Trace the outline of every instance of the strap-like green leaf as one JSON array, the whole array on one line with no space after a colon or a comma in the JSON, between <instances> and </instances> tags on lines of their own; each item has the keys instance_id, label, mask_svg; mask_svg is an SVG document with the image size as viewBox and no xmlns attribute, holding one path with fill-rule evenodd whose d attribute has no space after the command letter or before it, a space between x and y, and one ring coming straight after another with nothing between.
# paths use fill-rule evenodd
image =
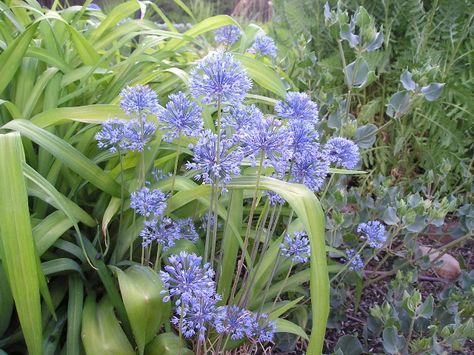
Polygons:
<instances>
[{"instance_id":1,"label":"strap-like green leaf","mask_svg":"<svg viewBox=\"0 0 474 355\"><path fill-rule=\"evenodd\" d=\"M51 133L41 128L26 120L18 119L10 122L2 127L6 129L16 130L26 137L43 147L64 164L86 180L100 189L114 196L120 197L120 187L118 183L80 152L73 147L68 143Z\"/></svg>"},{"instance_id":2,"label":"strap-like green leaf","mask_svg":"<svg viewBox=\"0 0 474 355\"><path fill-rule=\"evenodd\" d=\"M24 155L20 135L15 133L0 135L0 196L0 214L2 218L0 225L0 248L2 263L5 269L15 303L16 310L28 349L29 354L41 354L42 344L42 333L39 280L41 270L38 270L38 265L34 242L31 229L26 185L23 176L23 167Z\"/></svg>"},{"instance_id":3,"label":"strap-like green leaf","mask_svg":"<svg viewBox=\"0 0 474 355\"><path fill-rule=\"evenodd\" d=\"M39 23L35 23L31 25L10 45L7 48L0 56L0 93L5 89L12 79L22 62L22 59L35 33Z\"/></svg>"},{"instance_id":4,"label":"strap-like green leaf","mask_svg":"<svg viewBox=\"0 0 474 355\"><path fill-rule=\"evenodd\" d=\"M293 209L303 224L310 240L311 252L311 261L310 288L312 311L313 324L307 354L321 354L323 345L329 308L329 282L326 258L324 220L324 214L317 198L307 187L301 184L293 184L284 182L268 177L261 177L260 184L260 189L264 189L271 190L277 193L287 201ZM242 176L234 178L228 186L229 189L254 189L256 185L256 176Z\"/></svg>"}]
</instances>

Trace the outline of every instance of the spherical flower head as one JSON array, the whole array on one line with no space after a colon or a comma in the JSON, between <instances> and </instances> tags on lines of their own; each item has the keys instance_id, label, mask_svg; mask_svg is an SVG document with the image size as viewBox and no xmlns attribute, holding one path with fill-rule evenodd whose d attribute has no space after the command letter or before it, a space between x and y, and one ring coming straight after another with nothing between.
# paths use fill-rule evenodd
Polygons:
<instances>
[{"instance_id":1,"label":"spherical flower head","mask_svg":"<svg viewBox=\"0 0 474 355\"><path fill-rule=\"evenodd\" d=\"M225 129L229 128L233 130L236 138L241 132L249 131L254 128L260 122L264 121L264 116L262 112L254 105L248 105L250 106L231 107L229 111L222 116L221 122L221 126Z\"/></svg>"},{"instance_id":2,"label":"spherical flower head","mask_svg":"<svg viewBox=\"0 0 474 355\"><path fill-rule=\"evenodd\" d=\"M364 265L364 264L360 256L352 249L349 249L345 251L348 259L349 264L348 269L354 271L359 271L363 269Z\"/></svg>"},{"instance_id":3,"label":"spherical flower head","mask_svg":"<svg viewBox=\"0 0 474 355\"><path fill-rule=\"evenodd\" d=\"M219 151L217 151L217 136L207 129L194 147L194 157L193 161L186 164L186 169L196 169L199 173L194 177L198 180L201 179L208 184L216 184L225 189L225 185L229 183L233 175L240 175L240 165L244 155L240 149L231 149L233 144L229 139L221 139L219 147Z\"/></svg>"},{"instance_id":4,"label":"spherical flower head","mask_svg":"<svg viewBox=\"0 0 474 355\"><path fill-rule=\"evenodd\" d=\"M93 3L89 3L91 4L87 5L87 9L92 10L98 10L100 11L101 9L99 5Z\"/></svg>"},{"instance_id":5,"label":"spherical flower head","mask_svg":"<svg viewBox=\"0 0 474 355\"><path fill-rule=\"evenodd\" d=\"M161 108L158 113L158 118L162 123L162 130L167 130L168 132L162 137L165 141L170 142L177 138L182 134L189 137L194 137L198 136L202 129L203 125L201 114L201 108L196 103L189 100L183 92L179 92L174 94L169 95L169 101L166 106L166 108Z\"/></svg>"},{"instance_id":6,"label":"spherical flower head","mask_svg":"<svg viewBox=\"0 0 474 355\"><path fill-rule=\"evenodd\" d=\"M311 252L310 249L310 243L308 238L306 234L302 231L295 232L293 237L287 234L285 235L284 239L284 243L280 244L280 255L286 257L291 257L293 263L307 263Z\"/></svg>"},{"instance_id":7,"label":"spherical flower head","mask_svg":"<svg viewBox=\"0 0 474 355\"><path fill-rule=\"evenodd\" d=\"M166 196L161 190L157 189L151 190L147 187L144 187L139 190L132 193L131 196L130 207L135 210L137 214L147 217L147 218L151 216L155 218L162 216L165 209L167 205L166 200Z\"/></svg>"},{"instance_id":8,"label":"spherical flower head","mask_svg":"<svg viewBox=\"0 0 474 355\"><path fill-rule=\"evenodd\" d=\"M165 251L174 246L176 241L185 239L193 242L197 242L198 236L191 218L181 219L174 221L170 217L165 217L160 220L152 220L144 222L145 226L143 230L139 233L142 238L142 246L145 248L149 246L154 240L161 246L163 251Z\"/></svg>"},{"instance_id":9,"label":"spherical flower head","mask_svg":"<svg viewBox=\"0 0 474 355\"><path fill-rule=\"evenodd\" d=\"M214 323L215 330L219 333L224 333L229 334L232 340L236 340L243 339L247 333L248 329L253 325L254 320L254 316L250 311L241 308L236 305L229 306L222 306L217 309L216 317Z\"/></svg>"},{"instance_id":10,"label":"spherical flower head","mask_svg":"<svg viewBox=\"0 0 474 355\"><path fill-rule=\"evenodd\" d=\"M240 38L242 34L242 32L238 26L234 25L229 25L221 27L214 31L215 37L215 41L219 43L221 43L225 45L231 45L237 42Z\"/></svg>"},{"instance_id":11,"label":"spherical flower head","mask_svg":"<svg viewBox=\"0 0 474 355\"><path fill-rule=\"evenodd\" d=\"M121 149L124 139L126 135L127 125L127 121L120 119L111 119L106 121L102 124L102 128L95 136L99 148L108 148L110 152L114 153L117 152L117 149Z\"/></svg>"},{"instance_id":12,"label":"spherical flower head","mask_svg":"<svg viewBox=\"0 0 474 355\"><path fill-rule=\"evenodd\" d=\"M159 108L157 94L147 86L141 85L136 85L136 86L124 88L120 93L121 100L120 105L121 109L129 116L134 116L141 119L145 119L148 115L157 113Z\"/></svg>"},{"instance_id":13,"label":"spherical flower head","mask_svg":"<svg viewBox=\"0 0 474 355\"><path fill-rule=\"evenodd\" d=\"M339 167L347 169L354 169L357 165L359 161L360 157L359 150L358 146L352 141L341 137L333 137L326 143L325 147L326 153L330 161Z\"/></svg>"},{"instance_id":14,"label":"spherical flower head","mask_svg":"<svg viewBox=\"0 0 474 355\"><path fill-rule=\"evenodd\" d=\"M211 295L203 295L191 298L184 301L177 307L176 312L178 316L172 317L171 322L177 327L181 326L184 337L189 338L197 334L200 342L204 341L206 332L214 323L217 313L217 308L215 305L221 298L216 294Z\"/></svg>"},{"instance_id":15,"label":"spherical flower head","mask_svg":"<svg viewBox=\"0 0 474 355\"><path fill-rule=\"evenodd\" d=\"M290 174L290 182L302 183L308 187L311 191L315 192L319 191L323 184L329 171L329 163L326 156L319 147L319 144L315 143L315 149L301 153L297 153L293 155Z\"/></svg>"},{"instance_id":16,"label":"spherical flower head","mask_svg":"<svg viewBox=\"0 0 474 355\"><path fill-rule=\"evenodd\" d=\"M315 129L313 125L304 123L297 123L292 120L293 124L289 124L286 130L288 134L291 138L292 142L291 146L293 154L299 153L304 154L309 151L315 149L315 142L317 142L319 138L319 134Z\"/></svg>"},{"instance_id":17,"label":"spherical flower head","mask_svg":"<svg viewBox=\"0 0 474 355\"><path fill-rule=\"evenodd\" d=\"M177 306L183 302L190 302L194 299L204 298L213 296L215 292L214 272L208 263L201 267L202 257L182 251L179 255L171 255L169 258L169 264L164 267L165 271L160 272L161 278L169 294L162 299L166 302L172 297L176 297Z\"/></svg>"},{"instance_id":18,"label":"spherical flower head","mask_svg":"<svg viewBox=\"0 0 474 355\"><path fill-rule=\"evenodd\" d=\"M276 58L277 56L277 48L273 39L270 37L266 35L260 35L255 38L255 39L254 43L248 51L252 53L254 53L260 56L268 56L272 58Z\"/></svg>"},{"instance_id":19,"label":"spherical flower head","mask_svg":"<svg viewBox=\"0 0 474 355\"><path fill-rule=\"evenodd\" d=\"M210 53L198 63L196 67L190 72L190 91L195 99L202 97L202 102L206 104L212 104L217 105L220 100L220 104L237 105L241 104L252 85L245 71L237 61L233 57L231 53L220 50Z\"/></svg>"},{"instance_id":20,"label":"spherical flower head","mask_svg":"<svg viewBox=\"0 0 474 355\"><path fill-rule=\"evenodd\" d=\"M268 198L269 202L271 206L280 205L282 205L286 203L286 201L278 194L272 191L265 191L264 194L269 197Z\"/></svg>"},{"instance_id":21,"label":"spherical flower head","mask_svg":"<svg viewBox=\"0 0 474 355\"><path fill-rule=\"evenodd\" d=\"M125 151L136 151L140 152L144 150L147 143L148 143L153 139L156 128L154 124L148 121L144 120L133 119L126 122L124 136L120 145L120 148Z\"/></svg>"},{"instance_id":22,"label":"spherical flower head","mask_svg":"<svg viewBox=\"0 0 474 355\"><path fill-rule=\"evenodd\" d=\"M284 170L287 165L292 153L290 148L292 143L291 139L281 125L279 121L272 118L261 118L251 129L241 131L237 136L237 140L241 145L244 152L255 166L257 157L258 159L263 153L264 159L264 167L273 166L277 171Z\"/></svg>"},{"instance_id":23,"label":"spherical flower head","mask_svg":"<svg viewBox=\"0 0 474 355\"><path fill-rule=\"evenodd\" d=\"M304 123L313 125L313 126L317 124L319 119L319 114L318 105L310 99L310 97L306 93L290 92L286 96L286 101L279 100L275 105L275 111L278 116L289 120L291 125L293 120L296 123Z\"/></svg>"},{"instance_id":24,"label":"spherical flower head","mask_svg":"<svg viewBox=\"0 0 474 355\"><path fill-rule=\"evenodd\" d=\"M274 334L276 331L276 325L275 321L268 321L268 315L264 313L259 314L261 315L254 315L253 317L251 326L247 330L247 337L254 339L261 343L264 343L273 341Z\"/></svg>"},{"instance_id":25,"label":"spherical flower head","mask_svg":"<svg viewBox=\"0 0 474 355\"><path fill-rule=\"evenodd\" d=\"M377 248L377 249L382 247L386 240L386 236L385 229L384 225L378 221L374 220L375 221L369 221L366 223L361 223L358 225L357 232L362 234L362 238L368 241L368 244L373 248Z\"/></svg>"}]
</instances>

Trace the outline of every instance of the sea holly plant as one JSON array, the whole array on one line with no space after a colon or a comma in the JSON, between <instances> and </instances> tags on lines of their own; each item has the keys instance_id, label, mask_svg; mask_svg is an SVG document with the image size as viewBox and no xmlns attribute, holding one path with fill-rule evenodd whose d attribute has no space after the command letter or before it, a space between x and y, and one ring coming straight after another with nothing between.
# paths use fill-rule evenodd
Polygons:
<instances>
[{"instance_id":1,"label":"sea holly plant","mask_svg":"<svg viewBox=\"0 0 474 355\"><path fill-rule=\"evenodd\" d=\"M401 75L400 81L405 90L399 91L392 95L388 104L387 105L387 115L393 118L399 119L408 112L411 106L418 97L421 97L428 101L434 101L438 99L442 92L444 84L434 82L424 86L421 86L414 81L412 73L406 69Z\"/></svg>"}]
</instances>

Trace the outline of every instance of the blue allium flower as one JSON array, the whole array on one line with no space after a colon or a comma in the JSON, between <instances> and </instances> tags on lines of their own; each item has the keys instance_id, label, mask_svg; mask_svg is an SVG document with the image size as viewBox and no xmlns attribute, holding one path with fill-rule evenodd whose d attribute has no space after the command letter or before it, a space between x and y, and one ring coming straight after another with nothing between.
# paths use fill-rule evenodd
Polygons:
<instances>
[{"instance_id":1,"label":"blue allium flower","mask_svg":"<svg viewBox=\"0 0 474 355\"><path fill-rule=\"evenodd\" d=\"M134 209L137 214L147 217L153 216L154 218L162 216L167 204L166 203L166 196L161 190L157 189L151 190L147 187L144 187L139 190L132 193L131 196L130 207Z\"/></svg>"},{"instance_id":2,"label":"blue allium flower","mask_svg":"<svg viewBox=\"0 0 474 355\"><path fill-rule=\"evenodd\" d=\"M304 263L308 262L310 254L310 243L308 238L306 234L302 231L294 232L294 237L289 236L291 235L286 234L284 238L284 243L280 244L280 255L286 257L291 257L293 263Z\"/></svg>"},{"instance_id":3,"label":"blue allium flower","mask_svg":"<svg viewBox=\"0 0 474 355\"><path fill-rule=\"evenodd\" d=\"M168 217L164 217L161 221L155 220L144 222L145 226L139 235L143 238L142 245L145 249L147 247L155 240L162 248L165 251L174 246L176 241L184 239L196 242L198 238L198 236L191 218L176 220L178 221L173 221Z\"/></svg>"},{"instance_id":4,"label":"blue allium flower","mask_svg":"<svg viewBox=\"0 0 474 355\"><path fill-rule=\"evenodd\" d=\"M201 179L208 184L217 184L224 188L226 184L230 182L232 175L240 175L240 164L243 158L243 155L240 149L231 150L232 142L227 139L220 140L219 152L217 152L217 136L207 129L194 147L194 157L193 162L186 163L186 169L198 169L198 173L194 178Z\"/></svg>"},{"instance_id":5,"label":"blue allium flower","mask_svg":"<svg viewBox=\"0 0 474 355\"><path fill-rule=\"evenodd\" d=\"M274 41L271 37L264 35L260 35L255 38L255 39L254 43L248 51L252 53L254 53L258 55L264 56L266 55L270 57L275 58L277 57L277 48Z\"/></svg>"},{"instance_id":6,"label":"blue allium flower","mask_svg":"<svg viewBox=\"0 0 474 355\"><path fill-rule=\"evenodd\" d=\"M185 337L189 338L197 334L200 341L204 341L206 330L213 325L217 314L217 309L216 304L221 298L216 294L211 295L205 295L187 300L179 305L176 310L178 316L174 316L171 321L176 326L182 326L182 332Z\"/></svg>"},{"instance_id":7,"label":"blue allium flower","mask_svg":"<svg viewBox=\"0 0 474 355\"><path fill-rule=\"evenodd\" d=\"M319 112L317 104L311 100L307 93L289 92L286 96L286 102L278 100L275 106L275 111L279 117L285 118L289 120L291 124L297 123L301 124L303 123L313 125L313 126L318 123L319 116Z\"/></svg>"},{"instance_id":8,"label":"blue allium flower","mask_svg":"<svg viewBox=\"0 0 474 355\"><path fill-rule=\"evenodd\" d=\"M268 315L264 313L259 314L261 315L253 315L252 325L247 330L247 336L258 341L262 343L269 342L273 341L274 334L276 331L276 325L275 321L268 321Z\"/></svg>"},{"instance_id":9,"label":"blue allium flower","mask_svg":"<svg viewBox=\"0 0 474 355\"><path fill-rule=\"evenodd\" d=\"M264 119L263 113L254 105L248 105L250 106L231 107L229 111L223 115L221 121L221 125L224 129L227 128L232 128L237 135L243 131L248 131L255 127L257 123L263 121Z\"/></svg>"},{"instance_id":10,"label":"blue allium flower","mask_svg":"<svg viewBox=\"0 0 474 355\"><path fill-rule=\"evenodd\" d=\"M311 191L316 192L321 188L329 171L329 163L326 156L321 150L317 148L318 144L315 144L315 149L311 151L307 151L302 153L297 153L293 155L290 174L290 181L293 182L301 183L307 186Z\"/></svg>"},{"instance_id":11,"label":"blue allium flower","mask_svg":"<svg viewBox=\"0 0 474 355\"><path fill-rule=\"evenodd\" d=\"M215 41L219 43L222 43L226 45L231 45L238 41L240 38L242 33L239 27L235 25L229 25L221 27L214 31L215 37Z\"/></svg>"},{"instance_id":12,"label":"blue allium flower","mask_svg":"<svg viewBox=\"0 0 474 355\"><path fill-rule=\"evenodd\" d=\"M354 250L352 249L347 249L346 252L348 260L350 263L348 269L354 271L358 271L364 268L364 264L359 254L356 255Z\"/></svg>"},{"instance_id":13,"label":"blue allium flower","mask_svg":"<svg viewBox=\"0 0 474 355\"><path fill-rule=\"evenodd\" d=\"M166 109L160 109L158 116L159 120L163 123L162 129L169 131L162 137L165 141L169 142L183 134L186 136L194 137L198 135L202 129L203 125L201 114L201 108L195 103L187 99L186 95L182 91L174 94L169 95L169 101L166 106Z\"/></svg>"},{"instance_id":14,"label":"blue allium flower","mask_svg":"<svg viewBox=\"0 0 474 355\"><path fill-rule=\"evenodd\" d=\"M127 127L127 120L115 119L111 119L106 121L102 125L102 129L95 135L95 139L99 142L97 144L99 148L109 148L110 152L115 153L119 149L125 151L124 146L124 139L126 135Z\"/></svg>"},{"instance_id":15,"label":"blue allium flower","mask_svg":"<svg viewBox=\"0 0 474 355\"><path fill-rule=\"evenodd\" d=\"M272 118L264 118L256 122L254 127L250 130L244 130L239 133L237 138L241 145L245 153L254 164L260 154L264 153L264 166L273 166L278 171L284 170L288 164L288 160L292 157L290 147L292 143L291 139L282 127L279 121Z\"/></svg>"},{"instance_id":16,"label":"blue allium flower","mask_svg":"<svg viewBox=\"0 0 474 355\"><path fill-rule=\"evenodd\" d=\"M208 263L201 267L202 257L182 251L179 255L171 255L169 258L169 264L164 267L165 271L161 271L160 275L166 289L168 289L169 294L162 299L166 302L172 297L177 297L176 304L191 302L198 299L205 298L214 297L215 291L214 272Z\"/></svg>"},{"instance_id":17,"label":"blue allium flower","mask_svg":"<svg viewBox=\"0 0 474 355\"><path fill-rule=\"evenodd\" d=\"M292 138L292 142L291 146L293 154L299 153L304 154L315 149L319 149L319 146L315 146L315 142L319 139L319 135L312 125L306 124L291 124L286 128L288 135Z\"/></svg>"},{"instance_id":18,"label":"blue allium flower","mask_svg":"<svg viewBox=\"0 0 474 355\"><path fill-rule=\"evenodd\" d=\"M156 128L154 124L150 122L145 120L141 120L133 119L134 120L127 121L124 133L124 136L121 145L121 149L125 150L136 151L143 151L147 143L153 139Z\"/></svg>"},{"instance_id":19,"label":"blue allium flower","mask_svg":"<svg viewBox=\"0 0 474 355\"><path fill-rule=\"evenodd\" d=\"M156 182L172 177L172 173L171 172L165 173L160 169L156 168L154 168L151 173Z\"/></svg>"},{"instance_id":20,"label":"blue allium flower","mask_svg":"<svg viewBox=\"0 0 474 355\"><path fill-rule=\"evenodd\" d=\"M224 333L229 334L232 340L236 340L243 339L246 335L248 331L252 328L254 320L253 314L248 310L239 308L237 305L233 305L229 306L222 306L218 308L214 326L218 333Z\"/></svg>"},{"instance_id":21,"label":"blue allium flower","mask_svg":"<svg viewBox=\"0 0 474 355\"><path fill-rule=\"evenodd\" d=\"M101 10L100 6L96 4L92 3L91 2L88 6L87 4L87 9L92 10Z\"/></svg>"},{"instance_id":22,"label":"blue allium flower","mask_svg":"<svg viewBox=\"0 0 474 355\"><path fill-rule=\"evenodd\" d=\"M336 166L341 167L348 169L354 169L357 165L359 161L360 157L358 146L352 141L341 137L333 137L326 143L325 148L327 154L330 161L334 163Z\"/></svg>"},{"instance_id":23,"label":"blue allium flower","mask_svg":"<svg viewBox=\"0 0 474 355\"><path fill-rule=\"evenodd\" d=\"M124 88L120 93L122 99L120 103L120 107L126 114L131 116L134 115L141 119L145 119L147 115L154 114L158 112L160 106L159 106L157 98L157 94L147 86L140 85L136 85L136 86Z\"/></svg>"},{"instance_id":24,"label":"blue allium flower","mask_svg":"<svg viewBox=\"0 0 474 355\"><path fill-rule=\"evenodd\" d=\"M375 221L369 221L366 223L361 223L358 225L357 232L362 234L362 238L366 239L372 248L381 248L386 240L385 228L383 224L378 221L374 220Z\"/></svg>"},{"instance_id":25,"label":"blue allium flower","mask_svg":"<svg viewBox=\"0 0 474 355\"><path fill-rule=\"evenodd\" d=\"M202 102L207 104L212 103L216 105L220 99L222 104L238 105L243 101L245 96L252 86L251 82L246 73L239 63L233 57L231 53L219 50L210 53L198 63L196 67L190 72L190 91L194 98L196 99L202 96Z\"/></svg>"},{"instance_id":26,"label":"blue allium flower","mask_svg":"<svg viewBox=\"0 0 474 355\"><path fill-rule=\"evenodd\" d=\"M278 194L272 191L265 191L265 195L268 196L269 201L270 205L274 206L278 204L280 204L282 205L286 203L286 201Z\"/></svg>"}]
</instances>

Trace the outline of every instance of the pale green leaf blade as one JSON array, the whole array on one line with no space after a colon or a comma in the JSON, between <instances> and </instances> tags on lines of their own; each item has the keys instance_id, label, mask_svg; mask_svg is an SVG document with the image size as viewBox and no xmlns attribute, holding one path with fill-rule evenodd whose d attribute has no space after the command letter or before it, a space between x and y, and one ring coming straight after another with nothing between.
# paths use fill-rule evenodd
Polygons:
<instances>
[{"instance_id":1,"label":"pale green leaf blade","mask_svg":"<svg viewBox=\"0 0 474 355\"><path fill-rule=\"evenodd\" d=\"M8 278L22 330L28 349L29 354L41 354L42 344L42 335L41 312L39 283L40 271L38 267L34 242L31 229L26 186L23 176L23 167L24 155L20 135L15 133L0 135L0 180L0 214L2 218L0 225L0 237L2 262Z\"/></svg>"},{"instance_id":2,"label":"pale green leaf blade","mask_svg":"<svg viewBox=\"0 0 474 355\"><path fill-rule=\"evenodd\" d=\"M16 130L26 137L43 147L72 170L98 188L114 196L120 197L120 187L118 183L85 156L69 144L48 131L42 129L29 121L19 119L10 122L2 127L6 129Z\"/></svg>"}]
</instances>

